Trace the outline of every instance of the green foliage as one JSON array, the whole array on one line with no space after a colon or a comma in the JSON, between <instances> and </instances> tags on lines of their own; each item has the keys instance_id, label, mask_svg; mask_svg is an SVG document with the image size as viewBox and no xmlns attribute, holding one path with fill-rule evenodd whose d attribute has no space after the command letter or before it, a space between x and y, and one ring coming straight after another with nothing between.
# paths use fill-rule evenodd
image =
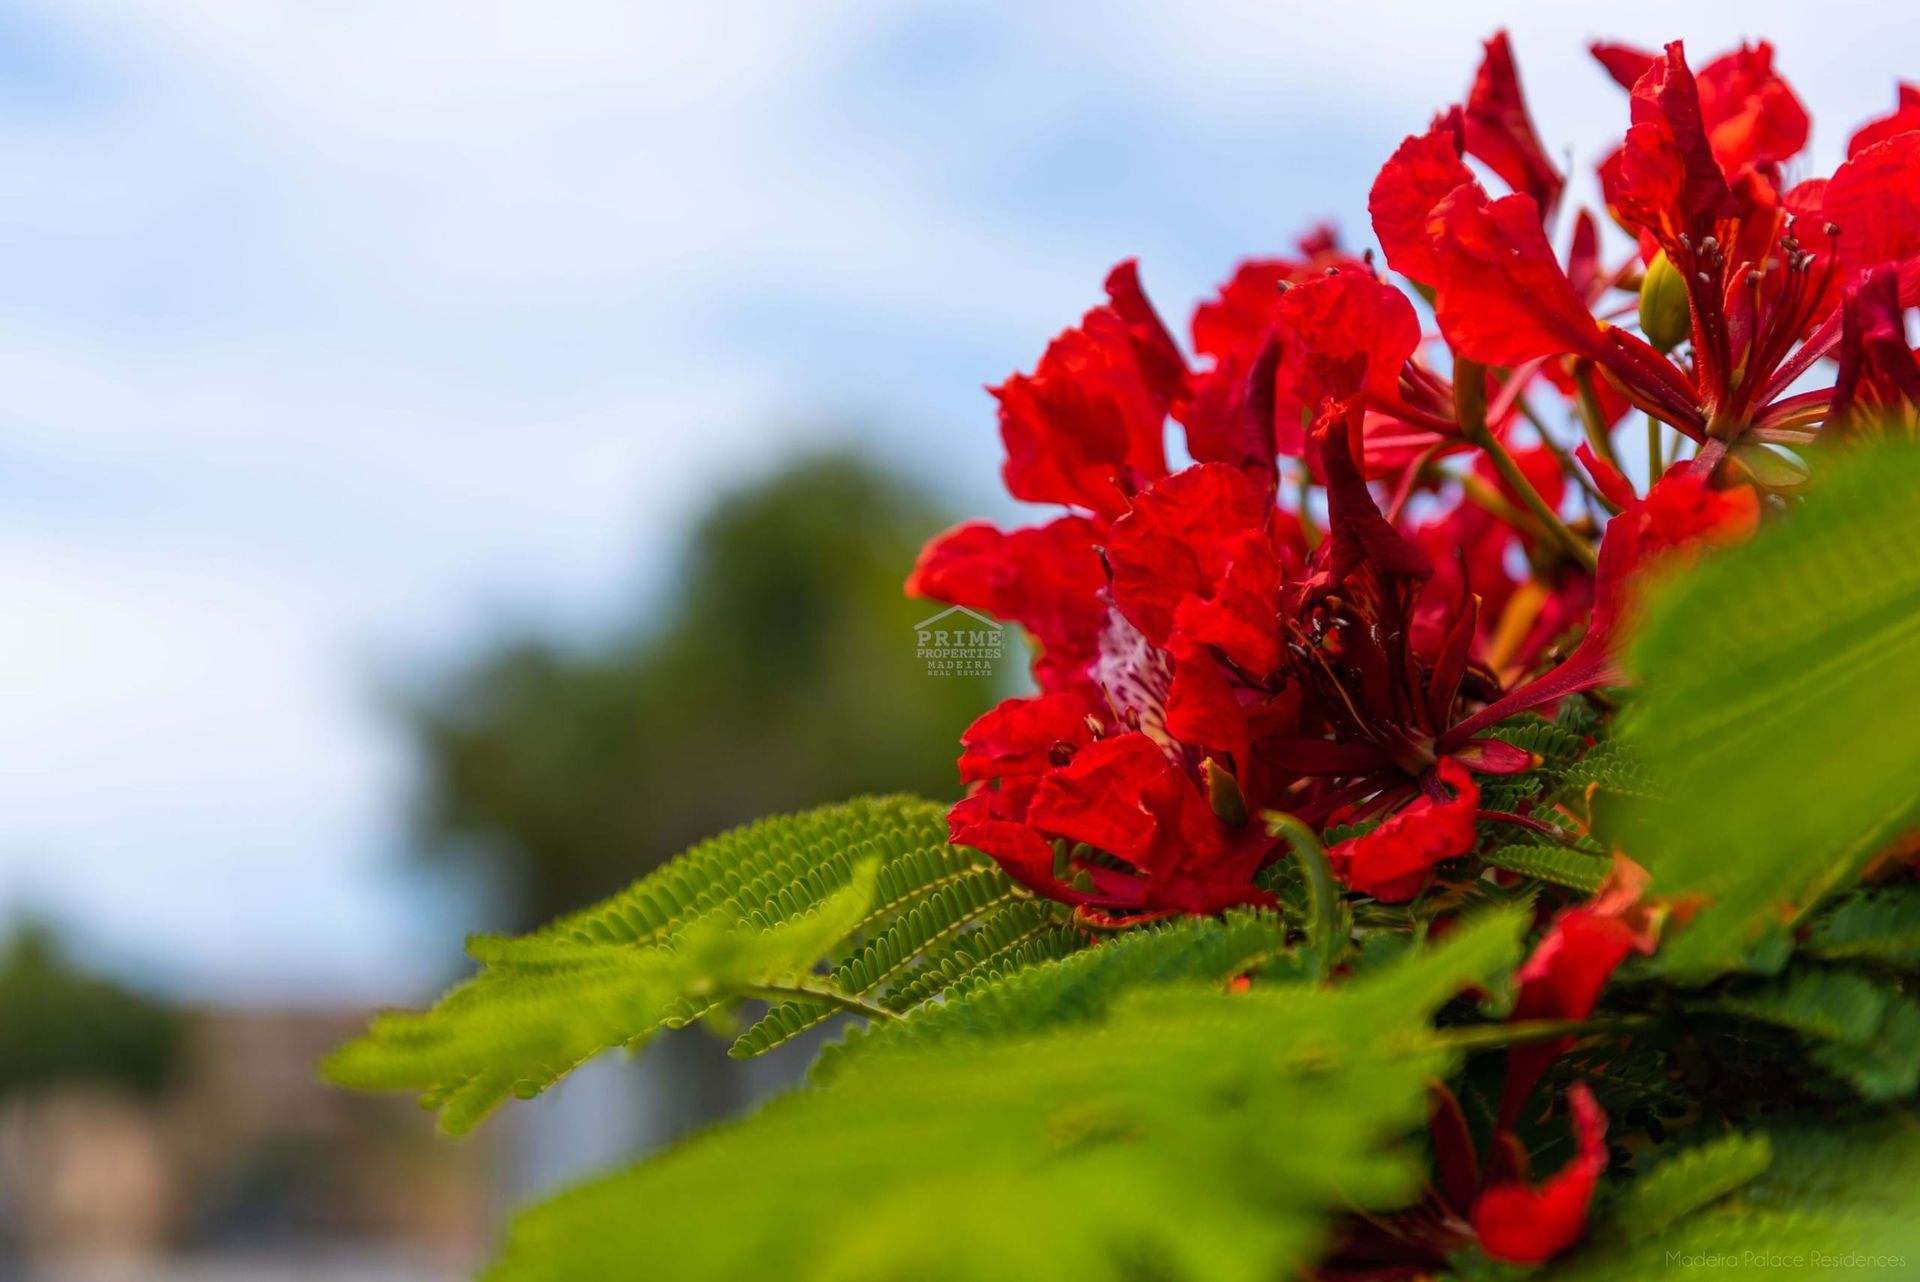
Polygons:
<instances>
[{"instance_id":1,"label":"green foliage","mask_svg":"<svg viewBox=\"0 0 1920 1282\"><path fill-rule=\"evenodd\" d=\"M1847 897L1815 922L1801 949L1804 954L1827 960L1873 964L1907 972L1920 971L1920 890L1910 886L1864 891Z\"/></svg>"},{"instance_id":2,"label":"green foliage","mask_svg":"<svg viewBox=\"0 0 1920 1282\"><path fill-rule=\"evenodd\" d=\"M1532 714L1526 714L1489 729L1486 737L1502 741L1538 756L1544 765L1557 768L1566 766L1582 754L1585 744L1584 734Z\"/></svg>"},{"instance_id":3,"label":"green foliage","mask_svg":"<svg viewBox=\"0 0 1920 1282\"><path fill-rule=\"evenodd\" d=\"M0 957L0 1097L77 1082L114 1085L139 1094L153 1094L169 1084L178 1062L186 1030L182 1014L164 1003L85 972L62 956L50 929L30 923L16 928Z\"/></svg>"},{"instance_id":4,"label":"green foliage","mask_svg":"<svg viewBox=\"0 0 1920 1282\"><path fill-rule=\"evenodd\" d=\"M1491 866L1590 895L1600 887L1611 867L1610 860L1602 856L1564 847L1541 844L1501 845L1481 852L1480 859Z\"/></svg>"},{"instance_id":5,"label":"green foliage","mask_svg":"<svg viewBox=\"0 0 1920 1282\"><path fill-rule=\"evenodd\" d=\"M1772 1160L1772 1146L1765 1134L1743 1135L1734 1134L1691 1148L1665 1159L1645 1175L1634 1181L1614 1204L1605 1223L1596 1227L1597 1241L1603 1245L1610 1232L1623 1239L1655 1233L1751 1182L1765 1170Z\"/></svg>"},{"instance_id":6,"label":"green foliage","mask_svg":"<svg viewBox=\"0 0 1920 1282\"><path fill-rule=\"evenodd\" d=\"M1709 1008L1786 1028L1812 1043L1811 1059L1846 1082L1862 1097L1871 1100L1899 1099L1911 1095L1920 1083L1920 1005L1884 983L1846 971L1801 970L1780 981L1757 987L1738 989L1717 999Z\"/></svg>"},{"instance_id":7,"label":"green foliage","mask_svg":"<svg viewBox=\"0 0 1920 1282\"><path fill-rule=\"evenodd\" d=\"M903 797L863 800L754 824L700 844L611 899L521 938L477 937L469 949L483 971L424 1014L387 1014L327 1063L334 1081L363 1089L419 1091L449 1132L464 1133L510 1094L536 1094L592 1056L615 1047L637 1047L661 1028L679 1026L750 996L772 1001L775 1012L741 1039L740 1054L757 1053L837 1011L852 1009L883 1019L893 1010L870 998L931 948L948 962L971 925L1014 897L1004 876L974 852L946 845L940 807ZM926 1001L973 970L956 965L914 974L914 1001ZM1003 927L982 940L983 954L1021 943ZM836 960L824 976L813 972L823 958Z\"/></svg>"},{"instance_id":8,"label":"green foliage","mask_svg":"<svg viewBox=\"0 0 1920 1282\"><path fill-rule=\"evenodd\" d=\"M408 700L423 769L421 817L427 848L442 858L480 861L499 884L508 929L524 930L607 895L698 839L749 820L858 794L900 791L938 797L952 793L956 733L1003 692L994 680L930 679L913 646L913 626L932 609L901 594L900 581L920 543L949 519L910 484L849 456L831 455L801 461L722 501L703 517L674 573L674 589L611 635L591 640L530 636L500 641L466 667ZM1018 656L1007 654L1004 676L1017 677Z\"/></svg>"},{"instance_id":9,"label":"green foliage","mask_svg":"<svg viewBox=\"0 0 1920 1282\"><path fill-rule=\"evenodd\" d=\"M1631 1188L1583 1247L1546 1273L1557 1282L1640 1282L1679 1270L1757 1282L1787 1276L1904 1277L1920 1258L1920 1122L1905 1114L1846 1131L1800 1129L1773 1133L1769 1141L1732 1138L1671 1160L1682 1168L1667 1180L1662 1166ZM1699 1207L1677 1216L1661 1210L1690 1203Z\"/></svg>"},{"instance_id":10,"label":"green foliage","mask_svg":"<svg viewBox=\"0 0 1920 1282\"><path fill-rule=\"evenodd\" d=\"M1285 932L1279 919L1268 913L1235 913L1225 920L1187 919L1131 931L1059 960L1012 971L997 981L966 988L909 1020L851 1032L845 1046L829 1048L815 1068L815 1079L826 1080L841 1068L849 1051L928 1046L957 1038L1008 1037L1102 1019L1122 994L1143 985L1195 979L1217 985L1253 969L1295 970L1294 958L1283 955Z\"/></svg>"},{"instance_id":11,"label":"green foliage","mask_svg":"<svg viewBox=\"0 0 1920 1282\"><path fill-rule=\"evenodd\" d=\"M1637 758L1661 786L1662 797L1627 806L1622 813L1628 847L1648 866L1662 895L1705 895L1711 905L1662 949L1662 965L1674 976L1698 981L1728 967L1785 908L1803 916L1827 895L1846 885L1920 810L1920 685L1911 675L1920 668L1920 523L1912 518L1913 495L1920 491L1920 447L1890 443L1824 459L1821 479L1799 510L1743 545L1712 556L1651 599L1630 654L1644 688L1621 726Z\"/></svg>"},{"instance_id":12,"label":"green foliage","mask_svg":"<svg viewBox=\"0 0 1920 1282\"><path fill-rule=\"evenodd\" d=\"M1420 1190L1415 1151L1396 1142L1423 1119L1426 1083L1455 1062L1427 1025L1437 1007L1464 986L1485 982L1517 961L1519 919L1498 913L1462 928L1437 948L1336 990L1295 982L1222 995L1217 984L1146 982L1099 1012L1104 996L1081 1004L1088 1017L1039 1029L993 1025L984 1035L901 1042L888 1052L849 1058L828 1084L781 1098L748 1122L711 1132L622 1174L587 1185L523 1215L513 1227L494 1282L554 1282L645 1274L691 1281L773 1275L798 1279L1198 1278L1253 1282L1296 1273L1315 1257L1335 1211L1402 1205ZM1090 976L1113 943L1002 982L1017 985L1047 970ZM1198 937L1172 930L1138 935L1146 952L1195 950ZM1251 919L1218 931L1256 930Z\"/></svg>"}]
</instances>

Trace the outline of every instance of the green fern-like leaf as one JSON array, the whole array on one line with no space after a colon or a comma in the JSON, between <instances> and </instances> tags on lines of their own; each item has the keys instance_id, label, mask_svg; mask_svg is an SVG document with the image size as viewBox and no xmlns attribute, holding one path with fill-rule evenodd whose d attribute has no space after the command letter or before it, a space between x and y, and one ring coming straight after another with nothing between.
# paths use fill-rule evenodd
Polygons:
<instances>
[{"instance_id":1,"label":"green fern-like leaf","mask_svg":"<svg viewBox=\"0 0 1920 1282\"><path fill-rule=\"evenodd\" d=\"M365 1036L334 1053L325 1067L338 1084L364 1089L418 1091L440 1109L443 1130L462 1134L510 1094L533 1094L603 1049L641 1040L661 1027L679 1004L777 990L834 993L810 974L811 965L864 917L872 901L876 869L871 861L855 869L849 883L819 905L766 930L717 912L695 921L662 948L602 947L592 959L575 958L563 969L492 970L457 990L431 1012L380 1016Z\"/></svg>"},{"instance_id":2,"label":"green fern-like leaf","mask_svg":"<svg viewBox=\"0 0 1920 1282\"><path fill-rule=\"evenodd\" d=\"M1610 870L1610 861L1604 857L1562 847L1539 844L1521 844L1496 847L1481 853L1480 858L1491 866L1564 887L1590 895L1600 887Z\"/></svg>"},{"instance_id":3,"label":"green fern-like leaf","mask_svg":"<svg viewBox=\"0 0 1920 1282\"><path fill-rule=\"evenodd\" d=\"M1585 735L1535 715L1526 715L1502 723L1487 731L1486 735L1536 755L1544 765L1557 768L1565 766L1580 756L1585 747Z\"/></svg>"},{"instance_id":4,"label":"green fern-like leaf","mask_svg":"<svg viewBox=\"0 0 1920 1282\"><path fill-rule=\"evenodd\" d=\"M1238 913L1224 920L1190 919L1137 929L1049 963L957 985L943 1005L926 1007L912 1019L852 1034L843 1046L827 1048L814 1068L815 1080L830 1080L850 1053L935 1044L946 1039L1013 1036L1101 1018L1124 992L1144 985L1196 979L1218 985L1262 963L1291 964L1283 955L1285 929L1271 913Z\"/></svg>"},{"instance_id":5,"label":"green fern-like leaf","mask_svg":"<svg viewBox=\"0 0 1920 1282\"><path fill-rule=\"evenodd\" d=\"M767 1000L772 1013L755 1027L746 1051L765 1049L841 1010L890 1017L880 998L887 986L980 918L1018 898L1003 874L979 853L947 845L941 807L907 798L880 797L767 820L701 843L618 895L523 938L476 937L468 949L484 969L424 1014L383 1016L327 1065L336 1082L360 1088L416 1090L450 1132L464 1132L510 1095L533 1095L604 1049L639 1046L662 1028L679 1027L744 999ZM942 991L931 974L920 984L922 1001ZM827 975L814 972L822 958L831 962Z\"/></svg>"},{"instance_id":6,"label":"green fern-like leaf","mask_svg":"<svg viewBox=\"0 0 1920 1282\"><path fill-rule=\"evenodd\" d=\"M958 992L982 977L1062 957L1088 946L1088 935L1069 924L1062 909L1045 901L1012 902L982 919L976 927L927 950L922 962L884 997L888 1007L904 1013L944 992Z\"/></svg>"},{"instance_id":7,"label":"green fern-like leaf","mask_svg":"<svg viewBox=\"0 0 1920 1282\"><path fill-rule=\"evenodd\" d=\"M1016 893L1006 876L997 870L978 870L913 901L881 934L863 945L829 971L828 980L839 992L872 995L904 973L928 948L944 944L985 915L1014 901ZM791 1002L778 1005L737 1039L729 1053L737 1057L751 1057L771 1049L832 1017L839 1008L824 1002Z\"/></svg>"},{"instance_id":8,"label":"green fern-like leaf","mask_svg":"<svg viewBox=\"0 0 1920 1282\"><path fill-rule=\"evenodd\" d=\"M579 1188L517 1219L493 1282L596 1282L638 1274L692 1282L774 1275L806 1282L935 1277L952 1282L1050 1277L1109 1282L1142 1277L1251 1282L1301 1274L1322 1248L1335 1212L1405 1205L1421 1190L1416 1150L1396 1141L1422 1122L1428 1081L1446 1075L1458 1060L1428 1026L1434 1009L1465 985L1484 983L1516 962L1521 918L1503 913L1465 924L1437 948L1343 987L1275 983L1228 995L1212 984L1146 983L1073 1024L901 1043L889 1054L849 1058L830 1084L785 1096L745 1122L702 1135L626 1172ZM1054 964L1076 973L1129 935Z\"/></svg>"},{"instance_id":9,"label":"green fern-like leaf","mask_svg":"<svg viewBox=\"0 0 1920 1282\"><path fill-rule=\"evenodd\" d=\"M1802 971L1778 983L1731 992L1705 1007L1786 1028L1812 1044L1811 1058L1870 1100L1898 1099L1911 1095L1920 1084L1920 1004L1889 987L1860 974L1841 971Z\"/></svg>"},{"instance_id":10,"label":"green fern-like leaf","mask_svg":"<svg viewBox=\"0 0 1920 1282\"><path fill-rule=\"evenodd\" d=\"M1635 1180L1611 1208L1607 1223L1596 1228L1596 1239L1604 1243L1608 1233L1626 1239L1657 1232L1746 1185L1763 1173L1772 1160L1772 1146L1766 1134L1726 1136L1667 1158L1641 1178Z\"/></svg>"},{"instance_id":11,"label":"green fern-like leaf","mask_svg":"<svg viewBox=\"0 0 1920 1282\"><path fill-rule=\"evenodd\" d=\"M1920 970L1920 890L1905 887L1870 890L1850 896L1816 922L1800 951L1821 959L1866 963L1908 972Z\"/></svg>"},{"instance_id":12,"label":"green fern-like leaf","mask_svg":"<svg viewBox=\"0 0 1920 1282\"><path fill-rule=\"evenodd\" d=\"M1654 1184L1664 1166L1641 1181L1646 1194L1630 1189L1601 1231L1544 1274L1558 1282L1638 1282L1686 1271L1755 1282L1794 1276L1905 1277L1920 1260L1920 1121L1904 1113L1847 1131L1790 1130L1771 1134L1772 1160L1745 1179L1760 1157L1751 1140L1728 1140L1708 1147L1709 1157L1682 1156L1684 1181L1679 1188ZM1675 1217L1659 1203L1662 1194L1684 1203L1712 1193L1706 1203Z\"/></svg>"}]
</instances>

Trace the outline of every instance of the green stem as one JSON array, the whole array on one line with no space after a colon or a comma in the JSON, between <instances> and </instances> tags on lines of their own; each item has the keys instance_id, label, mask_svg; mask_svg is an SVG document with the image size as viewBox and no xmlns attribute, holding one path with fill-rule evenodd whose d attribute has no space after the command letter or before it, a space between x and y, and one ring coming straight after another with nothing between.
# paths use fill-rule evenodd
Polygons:
<instances>
[{"instance_id":1,"label":"green stem","mask_svg":"<svg viewBox=\"0 0 1920 1282\"><path fill-rule=\"evenodd\" d=\"M1464 438L1484 451L1505 483L1567 554L1590 573L1596 569L1597 560L1593 549L1570 529L1544 500L1487 425L1483 367L1465 360L1457 362L1454 377L1456 418Z\"/></svg>"},{"instance_id":2,"label":"green stem","mask_svg":"<svg viewBox=\"0 0 1920 1282\"><path fill-rule=\"evenodd\" d=\"M1544 500L1497 438L1483 428L1478 438L1471 436L1467 438L1485 451L1498 473L1527 509L1570 557L1591 573L1597 567L1597 559L1592 547L1572 531Z\"/></svg>"},{"instance_id":3,"label":"green stem","mask_svg":"<svg viewBox=\"0 0 1920 1282\"><path fill-rule=\"evenodd\" d=\"M1647 417L1647 453L1649 472L1647 484L1650 487L1658 480L1662 472L1661 421L1650 413Z\"/></svg>"},{"instance_id":4,"label":"green stem","mask_svg":"<svg viewBox=\"0 0 1920 1282\"><path fill-rule=\"evenodd\" d=\"M1578 394L1577 399L1583 424L1590 443L1599 456L1619 471L1624 471L1613 444L1610 430L1593 387L1591 371L1586 367L1578 367L1574 374Z\"/></svg>"},{"instance_id":5,"label":"green stem","mask_svg":"<svg viewBox=\"0 0 1920 1282\"><path fill-rule=\"evenodd\" d=\"M742 996L778 1003L794 1000L822 1002L874 1020L897 1021L904 1017L886 1007L827 985L793 982L784 984L772 983L745 986L739 990Z\"/></svg>"},{"instance_id":6,"label":"green stem","mask_svg":"<svg viewBox=\"0 0 1920 1282\"><path fill-rule=\"evenodd\" d=\"M1534 428L1543 445L1555 458L1564 473L1574 479L1590 500L1609 513L1615 513L1619 510L1598 488L1568 450L1553 436L1537 411L1522 397L1517 403L1518 409Z\"/></svg>"},{"instance_id":7,"label":"green stem","mask_svg":"<svg viewBox=\"0 0 1920 1282\"><path fill-rule=\"evenodd\" d=\"M1307 956L1314 977L1324 979L1331 969L1336 950L1339 892L1333 878L1327 854L1317 834L1298 818L1285 812L1268 810L1260 813L1270 835L1284 837L1289 843L1305 874L1308 895Z\"/></svg>"},{"instance_id":8,"label":"green stem","mask_svg":"<svg viewBox=\"0 0 1920 1282\"><path fill-rule=\"evenodd\" d=\"M1581 1020L1566 1019L1521 1021L1501 1024L1477 1025L1433 1030L1433 1040L1444 1048L1471 1051L1496 1048L1564 1037L1575 1037L1628 1030L1652 1022L1648 1016L1617 1016L1608 1018Z\"/></svg>"}]
</instances>

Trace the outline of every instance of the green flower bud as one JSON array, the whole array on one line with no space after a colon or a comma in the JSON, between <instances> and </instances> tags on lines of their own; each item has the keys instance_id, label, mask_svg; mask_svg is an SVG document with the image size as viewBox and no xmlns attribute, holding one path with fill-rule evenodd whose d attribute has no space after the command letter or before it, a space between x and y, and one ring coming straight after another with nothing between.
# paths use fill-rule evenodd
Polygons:
<instances>
[{"instance_id":1,"label":"green flower bud","mask_svg":"<svg viewBox=\"0 0 1920 1282\"><path fill-rule=\"evenodd\" d=\"M1688 338L1691 332L1690 311L1685 279L1661 251L1647 267L1640 293L1639 318L1642 331L1649 343L1662 352L1668 352Z\"/></svg>"}]
</instances>

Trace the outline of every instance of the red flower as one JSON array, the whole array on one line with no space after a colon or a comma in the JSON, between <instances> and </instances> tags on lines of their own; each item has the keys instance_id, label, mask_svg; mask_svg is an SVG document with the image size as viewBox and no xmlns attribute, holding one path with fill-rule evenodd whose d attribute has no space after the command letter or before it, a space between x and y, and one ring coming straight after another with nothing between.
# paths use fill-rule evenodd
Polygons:
<instances>
[{"instance_id":1,"label":"red flower","mask_svg":"<svg viewBox=\"0 0 1920 1282\"><path fill-rule=\"evenodd\" d=\"M1533 952L1516 974L1519 990L1513 1020L1583 1020L1590 1015L1613 972L1634 951L1648 956L1654 951L1667 909L1644 898L1649 879L1646 869L1616 853L1610 874L1589 904L1563 911L1556 917ZM1558 1038L1518 1045L1510 1051L1497 1124L1508 1129L1518 1121L1529 1095L1547 1067L1573 1044L1573 1038Z\"/></svg>"},{"instance_id":2,"label":"red flower","mask_svg":"<svg viewBox=\"0 0 1920 1282\"><path fill-rule=\"evenodd\" d=\"M1333 268L1355 262L1340 250L1330 230L1322 228L1299 243L1300 259L1256 259L1241 264L1216 297L1196 308L1191 324L1194 349L1209 364L1191 378L1191 395L1173 411L1185 428L1188 449L1195 461L1224 463L1273 473L1277 456L1300 457L1305 447L1302 403L1279 374L1279 360L1289 339L1280 317L1282 295L1289 288Z\"/></svg>"},{"instance_id":3,"label":"red flower","mask_svg":"<svg viewBox=\"0 0 1920 1282\"><path fill-rule=\"evenodd\" d=\"M1920 299L1920 224L1920 132L1909 131L1894 134L1855 151L1835 172L1820 191L1819 215L1832 227L1838 266L1848 280L1865 270L1885 263L1902 266L1902 298L1909 306Z\"/></svg>"},{"instance_id":4,"label":"red flower","mask_svg":"<svg viewBox=\"0 0 1920 1282\"><path fill-rule=\"evenodd\" d=\"M1605 1141L1606 1118L1587 1087L1576 1084L1569 1093L1577 1153L1560 1170L1537 1187L1521 1182L1496 1184L1483 1190L1471 1209L1471 1222L1483 1249L1493 1258L1515 1264L1540 1264L1565 1250L1583 1235L1594 1191L1609 1162Z\"/></svg>"},{"instance_id":5,"label":"red flower","mask_svg":"<svg viewBox=\"0 0 1920 1282\"><path fill-rule=\"evenodd\" d=\"M1789 86L1772 68L1773 47L1765 42L1744 46L1711 62L1694 78L1700 130L1718 164L1730 175L1749 168L1773 166L1797 153L1805 144L1809 129L1808 116ZM1622 87L1635 92L1646 74L1664 62L1663 57L1619 45L1596 43L1589 49Z\"/></svg>"}]
</instances>

